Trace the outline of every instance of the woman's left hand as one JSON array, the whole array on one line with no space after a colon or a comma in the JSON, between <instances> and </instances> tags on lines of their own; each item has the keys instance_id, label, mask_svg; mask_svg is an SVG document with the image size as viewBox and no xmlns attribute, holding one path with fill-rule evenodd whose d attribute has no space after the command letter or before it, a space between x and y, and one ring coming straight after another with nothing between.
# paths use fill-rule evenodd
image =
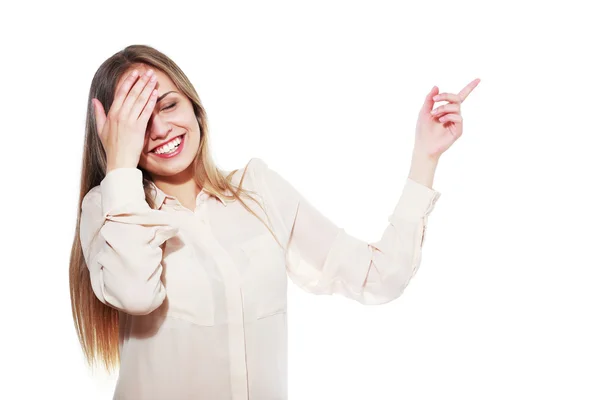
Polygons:
<instances>
[{"instance_id":1,"label":"woman's left hand","mask_svg":"<svg viewBox=\"0 0 600 400\"><path fill-rule=\"evenodd\" d=\"M460 113L460 108L461 104L478 84L481 79L475 79L464 88L457 94L449 93L440 93L436 85L427 95L417 122L414 154L435 160L438 160L442 153L446 151L462 134L463 128L463 119ZM441 105L432 111L433 105L439 101L448 101L448 104Z\"/></svg>"}]
</instances>

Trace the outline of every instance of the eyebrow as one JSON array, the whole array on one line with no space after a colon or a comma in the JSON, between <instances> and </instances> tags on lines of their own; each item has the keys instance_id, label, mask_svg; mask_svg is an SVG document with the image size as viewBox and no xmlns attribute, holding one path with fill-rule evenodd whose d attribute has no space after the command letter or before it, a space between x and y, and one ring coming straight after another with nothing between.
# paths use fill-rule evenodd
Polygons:
<instances>
[{"instance_id":1,"label":"eyebrow","mask_svg":"<svg viewBox=\"0 0 600 400\"><path fill-rule=\"evenodd\" d=\"M164 94L157 98L156 103L160 102L160 101L170 93L176 93L176 91L171 91L164 93Z\"/></svg>"}]
</instances>

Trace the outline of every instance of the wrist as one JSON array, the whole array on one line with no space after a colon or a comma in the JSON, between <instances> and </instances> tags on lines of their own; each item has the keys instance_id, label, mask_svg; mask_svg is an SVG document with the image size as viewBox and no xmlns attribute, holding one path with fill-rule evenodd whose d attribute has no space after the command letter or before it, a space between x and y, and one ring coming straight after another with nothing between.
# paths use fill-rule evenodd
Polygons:
<instances>
[{"instance_id":1,"label":"wrist","mask_svg":"<svg viewBox=\"0 0 600 400\"><path fill-rule=\"evenodd\" d=\"M433 184L433 180L439 159L438 157L432 157L423 153L414 151L413 153L411 165L410 167L409 178L419 183L431 188Z\"/></svg>"},{"instance_id":2,"label":"wrist","mask_svg":"<svg viewBox=\"0 0 600 400\"><path fill-rule=\"evenodd\" d=\"M416 162L425 163L431 163L436 164L439 160L441 154L436 155L432 155L432 154L426 151L418 149L416 146L413 150L412 155L412 159L418 161Z\"/></svg>"}]
</instances>

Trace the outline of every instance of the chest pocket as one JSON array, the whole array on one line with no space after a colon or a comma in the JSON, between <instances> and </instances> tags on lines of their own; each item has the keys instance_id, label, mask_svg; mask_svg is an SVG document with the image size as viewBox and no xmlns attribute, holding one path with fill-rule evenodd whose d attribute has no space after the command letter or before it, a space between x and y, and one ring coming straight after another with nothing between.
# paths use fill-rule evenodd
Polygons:
<instances>
[{"instance_id":1,"label":"chest pocket","mask_svg":"<svg viewBox=\"0 0 600 400\"><path fill-rule=\"evenodd\" d=\"M287 312L287 276L283 251L270 233L265 233L250 239L242 244L241 248L247 257L248 261L248 268L244 273L242 279L243 283L244 301L250 315L259 319Z\"/></svg>"},{"instance_id":2,"label":"chest pocket","mask_svg":"<svg viewBox=\"0 0 600 400\"><path fill-rule=\"evenodd\" d=\"M196 254L189 244L184 246L180 234L166 241L163 250L163 273L161 278L167 290L167 295L165 301L157 311L161 314L186 320L194 324L204 326L213 326L215 322L213 291L209 275L206 270L196 258Z\"/></svg>"}]
</instances>

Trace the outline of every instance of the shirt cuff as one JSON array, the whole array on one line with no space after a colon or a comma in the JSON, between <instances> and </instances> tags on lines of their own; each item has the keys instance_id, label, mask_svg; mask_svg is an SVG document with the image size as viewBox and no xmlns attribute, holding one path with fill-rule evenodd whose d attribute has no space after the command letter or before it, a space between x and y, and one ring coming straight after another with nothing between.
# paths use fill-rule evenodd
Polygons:
<instances>
[{"instance_id":1,"label":"shirt cuff","mask_svg":"<svg viewBox=\"0 0 600 400\"><path fill-rule=\"evenodd\" d=\"M111 170L100 183L101 189L102 209L105 216L117 210L129 207L133 208L134 205L147 204L145 200L145 194L143 184L143 177L142 172L139 168L124 167Z\"/></svg>"},{"instance_id":2,"label":"shirt cuff","mask_svg":"<svg viewBox=\"0 0 600 400\"><path fill-rule=\"evenodd\" d=\"M407 178L401 197L396 206L392 215L404 218L421 218L430 214L433 210L437 201L440 197L441 193L409 178Z\"/></svg>"}]
</instances>

